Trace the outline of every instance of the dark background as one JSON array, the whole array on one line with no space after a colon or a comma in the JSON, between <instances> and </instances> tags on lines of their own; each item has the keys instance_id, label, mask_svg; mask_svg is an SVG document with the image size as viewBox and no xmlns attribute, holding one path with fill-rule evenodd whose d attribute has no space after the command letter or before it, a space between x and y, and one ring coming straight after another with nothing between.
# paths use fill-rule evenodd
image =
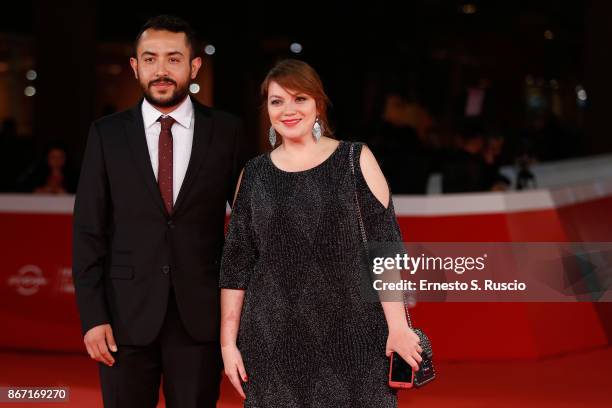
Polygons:
<instances>
[{"instance_id":1,"label":"dark background","mask_svg":"<svg viewBox=\"0 0 612 408\"><path fill-rule=\"evenodd\" d=\"M608 135L607 100L611 86L612 59L610 49L612 5L605 1L457 1L427 0L394 2L251 2L159 1L139 2L117 1L28 1L10 2L10 10L0 14L0 61L16 62L25 58L38 74L35 97L9 98L11 104L23 104L29 112L17 127L30 137L31 153L22 160L33 160L48 140L61 140L77 165L90 122L117 107L99 103L98 65L104 62L104 45L130 46L141 25L150 17L162 13L180 15L193 25L204 44L214 44L214 106L243 117L255 148L262 150L266 125L260 110L259 85L268 69L280 58L293 57L307 61L320 73L333 104L330 117L338 138L367 141L376 132L387 93L394 92L422 106L432 118L430 145L438 148L451 145L462 124L466 89L484 79L490 84L481 122L503 133L510 145L540 117L552 111L551 94L557 93L563 113L557 118L564 140L554 159L612 152L612 139ZM584 87L589 98L585 101L577 100L576 86ZM304 46L300 55L288 51L292 41ZM539 90L539 99L530 103L528 87ZM128 66L128 55L118 61Z\"/></svg>"}]
</instances>

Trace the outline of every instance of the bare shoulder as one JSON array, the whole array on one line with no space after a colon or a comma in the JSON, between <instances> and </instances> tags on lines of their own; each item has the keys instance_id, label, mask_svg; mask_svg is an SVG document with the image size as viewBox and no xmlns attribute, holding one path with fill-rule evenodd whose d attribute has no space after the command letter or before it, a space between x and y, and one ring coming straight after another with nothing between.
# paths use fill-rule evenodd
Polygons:
<instances>
[{"instance_id":1,"label":"bare shoulder","mask_svg":"<svg viewBox=\"0 0 612 408\"><path fill-rule=\"evenodd\" d=\"M363 176L369 188L374 195L385 208L388 208L390 197L390 191L387 182L381 169L372 151L365 145L361 148L360 161L360 165Z\"/></svg>"}]
</instances>

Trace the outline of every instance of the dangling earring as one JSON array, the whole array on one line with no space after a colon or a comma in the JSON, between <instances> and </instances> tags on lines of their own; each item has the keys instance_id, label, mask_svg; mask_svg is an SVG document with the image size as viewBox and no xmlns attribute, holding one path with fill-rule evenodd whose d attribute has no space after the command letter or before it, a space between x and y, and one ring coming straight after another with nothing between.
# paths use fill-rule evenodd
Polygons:
<instances>
[{"instance_id":1,"label":"dangling earring","mask_svg":"<svg viewBox=\"0 0 612 408\"><path fill-rule=\"evenodd\" d=\"M323 128L321 124L320 123L319 118L317 118L314 124L313 128L313 132L312 132L316 142L317 142L320 140L323 130Z\"/></svg>"},{"instance_id":2,"label":"dangling earring","mask_svg":"<svg viewBox=\"0 0 612 408\"><path fill-rule=\"evenodd\" d=\"M273 149L275 147L276 141L276 133L273 126L271 126L269 130L269 141Z\"/></svg>"}]
</instances>

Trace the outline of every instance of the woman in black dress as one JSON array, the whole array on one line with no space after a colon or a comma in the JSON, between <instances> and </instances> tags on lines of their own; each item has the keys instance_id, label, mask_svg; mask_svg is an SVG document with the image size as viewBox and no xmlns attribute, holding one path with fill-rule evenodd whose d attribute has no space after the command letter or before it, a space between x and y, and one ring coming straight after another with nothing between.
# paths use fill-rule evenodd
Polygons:
<instances>
[{"instance_id":1,"label":"woman in black dress","mask_svg":"<svg viewBox=\"0 0 612 408\"><path fill-rule=\"evenodd\" d=\"M245 400L244 407L368 407L397 407L396 392L387 386L388 356L394 350L416 369L421 359L417 336L408 326L401 302L370 302L364 298L360 289L360 252L363 246L356 214L355 188L368 241L402 241L386 181L372 153L365 145L331 139L326 112L328 101L318 75L308 64L296 60L284 60L271 69L261 87L271 123L270 140L273 146L279 144L271 153L260 155L247 163L239 180L221 265L221 343L225 372L236 389ZM354 160L354 176L350 166L351 149Z\"/></svg>"}]
</instances>

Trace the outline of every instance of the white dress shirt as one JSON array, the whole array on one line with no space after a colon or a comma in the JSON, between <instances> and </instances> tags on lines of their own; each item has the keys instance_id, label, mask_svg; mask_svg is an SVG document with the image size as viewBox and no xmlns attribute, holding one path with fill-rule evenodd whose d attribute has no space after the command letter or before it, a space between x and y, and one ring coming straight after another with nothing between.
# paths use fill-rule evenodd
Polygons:
<instances>
[{"instance_id":1,"label":"white dress shirt","mask_svg":"<svg viewBox=\"0 0 612 408\"><path fill-rule=\"evenodd\" d=\"M193 140L194 120L194 111L192 102L189 95L176 109L168 114L164 114L159 111L144 98L141 109L144 123L146 139L148 147L150 160L156 180L158 176L158 146L159 136L161 129L161 124L157 121L160 116L171 116L175 121L171 129L173 144L173 203L176 203L177 197L185 176L190 158Z\"/></svg>"}]
</instances>

